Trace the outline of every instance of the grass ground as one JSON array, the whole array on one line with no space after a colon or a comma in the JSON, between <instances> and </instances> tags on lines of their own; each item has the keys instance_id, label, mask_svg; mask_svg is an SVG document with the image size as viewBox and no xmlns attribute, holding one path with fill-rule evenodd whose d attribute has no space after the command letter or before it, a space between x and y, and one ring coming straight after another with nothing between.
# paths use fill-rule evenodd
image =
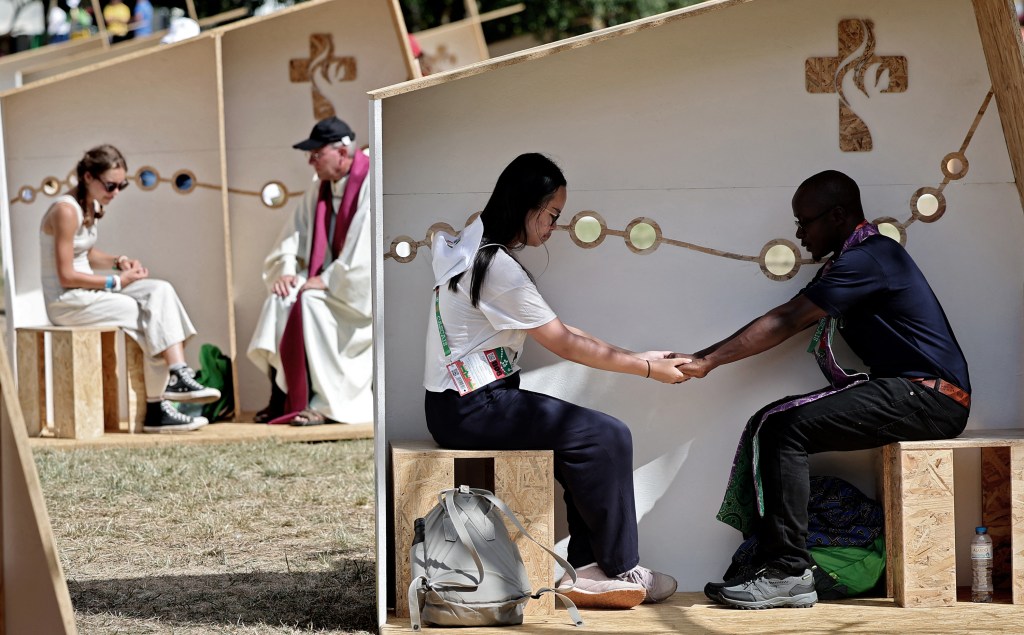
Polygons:
<instances>
[{"instance_id":1,"label":"grass ground","mask_svg":"<svg viewBox=\"0 0 1024 635\"><path fill-rule=\"evenodd\" d=\"M80 632L84 635L173 633L178 635L221 634L364 633L375 631L373 536L374 532L372 440L322 443L258 443L137 449L79 450L37 450L34 455Z\"/></svg>"}]
</instances>

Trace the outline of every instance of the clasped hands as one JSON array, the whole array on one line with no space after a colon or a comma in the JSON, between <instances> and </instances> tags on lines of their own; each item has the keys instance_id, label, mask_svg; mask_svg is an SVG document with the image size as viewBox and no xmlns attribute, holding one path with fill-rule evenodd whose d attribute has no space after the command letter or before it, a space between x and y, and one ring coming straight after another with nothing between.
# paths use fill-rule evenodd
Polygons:
<instances>
[{"instance_id":1,"label":"clasped hands","mask_svg":"<svg viewBox=\"0 0 1024 635\"><path fill-rule=\"evenodd\" d=\"M282 275L272 284L272 292L282 298L288 297L292 289L296 286L298 278L294 275ZM307 289L325 290L327 287L320 276L313 276L306 281L300 289L300 292Z\"/></svg>"},{"instance_id":2,"label":"clasped hands","mask_svg":"<svg viewBox=\"0 0 1024 635\"><path fill-rule=\"evenodd\" d=\"M702 378L710 372L711 366L704 358L693 355L669 351L650 351L638 354L640 358L651 363L651 372L650 377L662 382L675 384L684 382L692 378Z\"/></svg>"}]
</instances>

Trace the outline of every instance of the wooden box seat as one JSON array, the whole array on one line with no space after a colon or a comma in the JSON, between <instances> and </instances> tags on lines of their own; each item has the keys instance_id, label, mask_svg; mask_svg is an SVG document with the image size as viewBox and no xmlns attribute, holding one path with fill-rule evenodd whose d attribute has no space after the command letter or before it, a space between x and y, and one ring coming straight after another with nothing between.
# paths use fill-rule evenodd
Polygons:
<instances>
[{"instance_id":1,"label":"wooden box seat","mask_svg":"<svg viewBox=\"0 0 1024 635\"><path fill-rule=\"evenodd\" d=\"M952 605L956 602L956 573L953 450L976 448L981 450L982 516L980 524L987 526L995 548L993 575L996 591L1009 589L1014 604L1024 603L1024 429L971 430L954 439L892 443L883 448L883 482L885 510L888 591L900 607L924 607Z\"/></svg>"},{"instance_id":2,"label":"wooden box seat","mask_svg":"<svg viewBox=\"0 0 1024 635\"><path fill-rule=\"evenodd\" d=\"M417 441L391 441L392 504L394 536L396 616L409 617L405 599L411 579L409 557L415 519L424 516L436 505L438 492L463 484L491 490L513 510L534 539L553 550L554 523L553 504L553 455L551 451L526 451L452 450L439 448L433 442ZM533 589L553 585L554 563L550 555L521 535L507 519L505 525L521 552ZM553 596L547 594L540 599L529 601L525 611L527 615L551 615L554 611Z\"/></svg>"},{"instance_id":3,"label":"wooden box seat","mask_svg":"<svg viewBox=\"0 0 1024 635\"><path fill-rule=\"evenodd\" d=\"M29 436L39 436L47 423L47 398L45 337L49 336L54 435L61 438L85 439L96 438L107 432L120 431L119 388L123 372L127 380L128 411L126 418L129 432L140 432L145 413L145 394L142 352L136 342L128 337L124 337L126 358L123 366L118 359L116 341L119 329L115 327L91 326L39 326L16 328L16 342L18 393Z\"/></svg>"}]
</instances>

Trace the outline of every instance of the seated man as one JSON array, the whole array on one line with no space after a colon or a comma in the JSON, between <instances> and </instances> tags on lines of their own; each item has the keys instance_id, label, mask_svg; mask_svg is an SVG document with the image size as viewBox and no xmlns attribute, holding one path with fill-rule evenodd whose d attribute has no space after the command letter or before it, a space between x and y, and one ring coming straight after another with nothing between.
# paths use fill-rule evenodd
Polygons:
<instances>
[{"instance_id":1,"label":"seated man","mask_svg":"<svg viewBox=\"0 0 1024 635\"><path fill-rule=\"evenodd\" d=\"M696 353L691 363L678 367L691 377L703 377L717 367L766 351L808 327L818 324L810 346L831 387L806 395L786 397L761 409L748 423L719 518L759 538L758 566L722 583L708 583L704 592L714 601L741 608L813 605L817 600L807 545L809 482L808 453L875 448L895 441L953 438L964 430L969 413L971 389L966 361L939 302L918 267L899 243L879 234L877 227L865 221L857 183L843 173L825 170L801 183L792 200L798 238L816 261L832 254L810 283L790 301L766 313L721 342ZM835 363L830 342L837 325L848 345L870 369L870 374L849 375Z\"/></svg>"},{"instance_id":2,"label":"seated man","mask_svg":"<svg viewBox=\"0 0 1024 635\"><path fill-rule=\"evenodd\" d=\"M346 123L333 116L316 123L309 138L292 146L307 153L309 163L315 170L320 181L307 192L284 227L272 253L265 259L263 277L271 292L264 305L247 352L250 359L271 377L272 395L268 406L255 415L258 422L316 425L330 421L357 423L372 421L372 336L370 275L371 246L368 159L355 144L355 135Z\"/></svg>"}]
</instances>

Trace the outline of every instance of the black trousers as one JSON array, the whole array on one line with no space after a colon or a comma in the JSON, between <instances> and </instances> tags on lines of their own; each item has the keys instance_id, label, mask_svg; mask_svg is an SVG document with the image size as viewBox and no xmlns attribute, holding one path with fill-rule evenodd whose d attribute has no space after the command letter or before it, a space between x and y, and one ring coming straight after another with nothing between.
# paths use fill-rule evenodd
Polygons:
<instances>
[{"instance_id":1,"label":"black trousers","mask_svg":"<svg viewBox=\"0 0 1024 635\"><path fill-rule=\"evenodd\" d=\"M567 559L575 568L597 561L607 575L624 573L638 564L638 543L632 472L632 437L628 427L614 417L543 394L519 389L519 375L515 374L460 397L456 391L426 392L425 409L428 430L441 447L458 449L517 450L553 450L555 479L563 486L570 534Z\"/></svg>"},{"instance_id":2,"label":"black trousers","mask_svg":"<svg viewBox=\"0 0 1024 635\"><path fill-rule=\"evenodd\" d=\"M760 451L759 458L765 507L765 515L758 528L760 543L759 561L777 566L790 574L798 574L811 565L806 546L808 517L809 483L808 455L821 452L862 450L879 447L895 441L941 439L952 438L960 434L966 426L969 410L940 392L902 378L880 378L866 382L825 398L769 416L759 432ZM788 397L763 407L754 417L758 420L766 410L794 398Z\"/></svg>"}]
</instances>

